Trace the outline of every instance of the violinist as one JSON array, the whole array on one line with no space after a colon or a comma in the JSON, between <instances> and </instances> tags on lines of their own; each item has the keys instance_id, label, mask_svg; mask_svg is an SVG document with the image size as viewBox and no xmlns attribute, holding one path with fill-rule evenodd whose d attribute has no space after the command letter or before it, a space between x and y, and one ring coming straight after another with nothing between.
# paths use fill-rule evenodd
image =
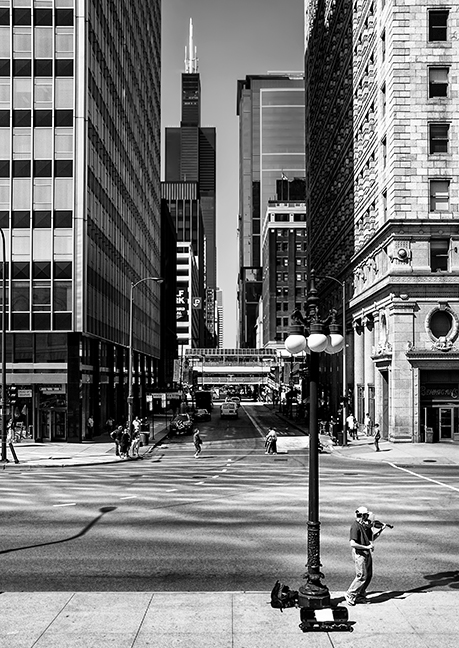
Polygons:
<instances>
[{"instance_id":1,"label":"violinist","mask_svg":"<svg viewBox=\"0 0 459 648\"><path fill-rule=\"evenodd\" d=\"M366 596L367 588L371 581L373 574L373 560L372 555L374 548L374 542L386 527L391 526L374 520L373 515L366 507L362 506L355 510L355 519L350 528L350 544L355 566L355 577L348 589L345 596L346 601L348 605L353 606L359 603L367 603L369 602Z\"/></svg>"}]
</instances>

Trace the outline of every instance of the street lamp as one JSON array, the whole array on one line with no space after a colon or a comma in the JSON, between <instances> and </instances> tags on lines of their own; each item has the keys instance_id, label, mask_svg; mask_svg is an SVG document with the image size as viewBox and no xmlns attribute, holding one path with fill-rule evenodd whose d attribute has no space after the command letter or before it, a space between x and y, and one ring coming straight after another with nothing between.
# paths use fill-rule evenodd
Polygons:
<instances>
[{"instance_id":1,"label":"street lamp","mask_svg":"<svg viewBox=\"0 0 459 648\"><path fill-rule=\"evenodd\" d=\"M0 232L2 239L2 250L3 254L2 265L2 318L1 365L2 378L1 387L1 419L2 423L1 440L1 463L7 463L7 437L6 390L6 247L5 236L2 228L0 228Z\"/></svg>"},{"instance_id":2,"label":"street lamp","mask_svg":"<svg viewBox=\"0 0 459 648\"><path fill-rule=\"evenodd\" d=\"M320 550L319 491L319 444L318 419L319 354L324 351L330 354L338 353L344 346L344 337L337 332L339 328L335 321L336 310L325 320L320 319L318 310L319 299L315 284L315 271L311 271L310 283L307 301L307 312L304 318L298 309L292 315L292 319L296 324L294 332L285 340L285 347L290 353L295 355L305 350L309 351L309 494L309 504L307 545L308 557L306 579L307 583L298 589L298 602L300 607L318 609L330 606L330 596L328 588L321 580L325 576L321 573ZM307 340L303 334L306 328L308 335Z\"/></svg>"},{"instance_id":3,"label":"street lamp","mask_svg":"<svg viewBox=\"0 0 459 648\"><path fill-rule=\"evenodd\" d=\"M132 384L133 364L133 290L140 284L147 281L153 281L159 284L163 283L164 280L160 277L147 277L135 282L131 282L130 289L130 300L129 323L129 348L128 371L128 418L127 427L130 429L133 417L133 388Z\"/></svg>"}]
</instances>

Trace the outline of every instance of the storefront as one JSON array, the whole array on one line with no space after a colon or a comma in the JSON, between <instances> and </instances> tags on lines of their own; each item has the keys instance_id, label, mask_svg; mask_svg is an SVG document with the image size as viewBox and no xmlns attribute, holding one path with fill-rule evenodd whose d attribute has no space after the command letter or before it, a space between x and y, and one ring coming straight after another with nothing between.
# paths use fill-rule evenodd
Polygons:
<instances>
[{"instance_id":1,"label":"storefront","mask_svg":"<svg viewBox=\"0 0 459 648\"><path fill-rule=\"evenodd\" d=\"M426 382L435 372L421 372L421 385L420 389L421 417L420 421L421 435L421 441L434 442L459 441L459 382L442 383Z\"/></svg>"}]
</instances>

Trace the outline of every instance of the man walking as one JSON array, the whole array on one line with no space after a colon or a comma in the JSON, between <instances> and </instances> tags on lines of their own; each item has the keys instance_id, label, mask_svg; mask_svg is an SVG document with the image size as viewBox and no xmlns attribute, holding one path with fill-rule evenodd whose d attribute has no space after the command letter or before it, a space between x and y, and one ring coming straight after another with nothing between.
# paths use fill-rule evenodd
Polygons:
<instances>
[{"instance_id":1,"label":"man walking","mask_svg":"<svg viewBox=\"0 0 459 648\"><path fill-rule=\"evenodd\" d=\"M193 441L195 448L195 453L194 457L197 458L201 454L202 444L202 440L200 436L199 429L196 429L196 430L193 436Z\"/></svg>"},{"instance_id":2,"label":"man walking","mask_svg":"<svg viewBox=\"0 0 459 648\"><path fill-rule=\"evenodd\" d=\"M374 541L387 525L383 524L377 531L373 531L370 519L371 512L365 507L361 506L355 510L355 519L350 528L350 544L355 566L355 577L345 594L345 598L348 605L353 606L357 603L367 603L366 592L367 588L371 581L373 574L373 564L372 553L374 549Z\"/></svg>"},{"instance_id":3,"label":"man walking","mask_svg":"<svg viewBox=\"0 0 459 648\"><path fill-rule=\"evenodd\" d=\"M381 437L379 429L379 424L375 424L374 427L374 439L375 451L378 452L380 451L379 445L379 441Z\"/></svg>"}]
</instances>

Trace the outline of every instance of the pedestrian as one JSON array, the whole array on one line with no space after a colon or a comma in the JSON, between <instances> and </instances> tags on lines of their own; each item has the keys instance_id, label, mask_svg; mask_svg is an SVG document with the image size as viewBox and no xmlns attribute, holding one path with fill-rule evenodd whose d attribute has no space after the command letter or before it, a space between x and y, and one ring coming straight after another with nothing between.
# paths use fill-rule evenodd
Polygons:
<instances>
[{"instance_id":1,"label":"pedestrian","mask_svg":"<svg viewBox=\"0 0 459 648\"><path fill-rule=\"evenodd\" d=\"M13 421L11 418L7 426L7 436L6 441L9 447L11 454L13 457L15 464L18 464L19 462L18 458L16 454L13 441L14 437L14 428Z\"/></svg>"},{"instance_id":2,"label":"pedestrian","mask_svg":"<svg viewBox=\"0 0 459 648\"><path fill-rule=\"evenodd\" d=\"M366 436L371 436L372 434L372 420L369 414L370 413L366 413L364 420L364 429Z\"/></svg>"},{"instance_id":3,"label":"pedestrian","mask_svg":"<svg viewBox=\"0 0 459 648\"><path fill-rule=\"evenodd\" d=\"M379 428L379 424L375 424L374 427L374 439L375 451L378 452L380 451L379 444L379 442L381 437Z\"/></svg>"},{"instance_id":4,"label":"pedestrian","mask_svg":"<svg viewBox=\"0 0 459 648\"><path fill-rule=\"evenodd\" d=\"M267 435L265 441L265 454L277 454L277 432L274 427L270 427Z\"/></svg>"},{"instance_id":5,"label":"pedestrian","mask_svg":"<svg viewBox=\"0 0 459 648\"><path fill-rule=\"evenodd\" d=\"M116 429L111 432L110 436L114 442L115 446L115 454L116 456L120 456L120 448L121 438L123 433L123 429L122 426L118 426Z\"/></svg>"},{"instance_id":6,"label":"pedestrian","mask_svg":"<svg viewBox=\"0 0 459 648\"><path fill-rule=\"evenodd\" d=\"M128 427L125 427L122 432L120 440L120 457L127 459L129 458L129 452L131 440L131 436Z\"/></svg>"},{"instance_id":7,"label":"pedestrian","mask_svg":"<svg viewBox=\"0 0 459 648\"><path fill-rule=\"evenodd\" d=\"M139 452L140 442L140 425L138 429L139 430L134 429L131 440L130 449L130 456L133 458L140 458Z\"/></svg>"},{"instance_id":8,"label":"pedestrian","mask_svg":"<svg viewBox=\"0 0 459 648\"><path fill-rule=\"evenodd\" d=\"M372 555L374 548L374 541L380 534L387 525L383 524L376 530L373 530L370 518L372 514L364 505L355 510L355 519L350 528L350 544L354 561L355 569L355 577L348 589L345 595L345 599L349 606L353 606L357 603L368 603L366 596L368 587L372 579L373 573L373 559Z\"/></svg>"},{"instance_id":9,"label":"pedestrian","mask_svg":"<svg viewBox=\"0 0 459 648\"><path fill-rule=\"evenodd\" d=\"M87 420L87 439L89 440L93 438L94 426L94 420L92 415L90 415Z\"/></svg>"},{"instance_id":10,"label":"pedestrian","mask_svg":"<svg viewBox=\"0 0 459 648\"><path fill-rule=\"evenodd\" d=\"M133 421L132 424L133 432L136 433L138 432L140 435L141 426L141 422L138 416L136 416Z\"/></svg>"},{"instance_id":11,"label":"pedestrian","mask_svg":"<svg viewBox=\"0 0 459 648\"><path fill-rule=\"evenodd\" d=\"M349 433L349 437L353 439L353 440L357 440L357 422L353 414L351 412L347 417L346 421Z\"/></svg>"},{"instance_id":12,"label":"pedestrian","mask_svg":"<svg viewBox=\"0 0 459 648\"><path fill-rule=\"evenodd\" d=\"M111 417L109 417L106 422L105 427L107 432L111 435L111 434L114 430L114 419Z\"/></svg>"},{"instance_id":13,"label":"pedestrian","mask_svg":"<svg viewBox=\"0 0 459 648\"><path fill-rule=\"evenodd\" d=\"M201 440L199 429L196 428L196 429L193 436L193 441L195 448L195 453L194 457L196 458L200 456L202 448L202 438Z\"/></svg>"}]
</instances>

